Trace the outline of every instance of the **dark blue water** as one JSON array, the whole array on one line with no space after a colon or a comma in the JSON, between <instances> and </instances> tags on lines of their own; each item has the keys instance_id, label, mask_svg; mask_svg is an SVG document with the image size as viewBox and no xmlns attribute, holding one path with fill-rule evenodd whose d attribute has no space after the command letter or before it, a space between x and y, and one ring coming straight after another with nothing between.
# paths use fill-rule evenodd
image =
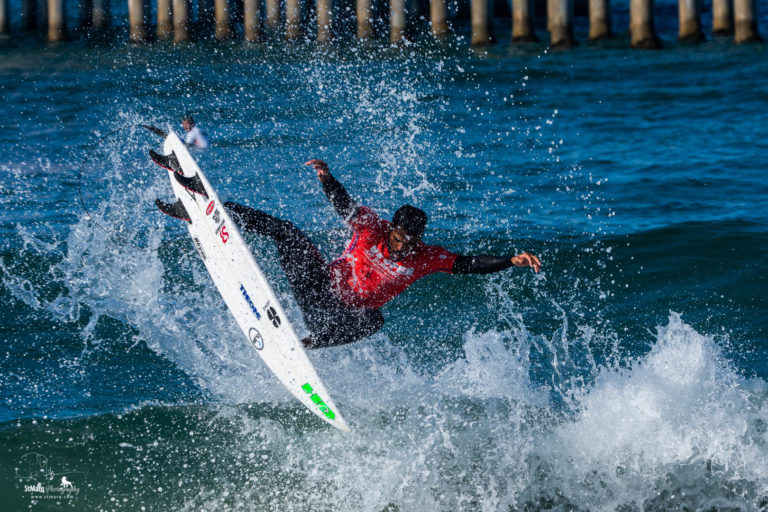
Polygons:
<instances>
[{"instance_id":1,"label":"dark blue water","mask_svg":"<svg viewBox=\"0 0 768 512\"><path fill-rule=\"evenodd\" d=\"M724 40L693 47L673 46L662 52L634 52L619 44L552 53L539 48L522 51L501 46L478 54L465 48L284 50L204 43L182 48L73 45L25 47L6 44L0 59L0 203L0 333L0 492L8 509L133 510L564 510L759 509L768 506L768 304L766 300L768 251L768 62L765 45L736 47ZM146 156L160 142L136 124L178 125L191 112L213 140L211 149L194 154L221 195L290 219L309 233L329 259L340 253L349 234L326 200L306 159L323 158L356 199L388 217L404 201L419 205L431 215L426 240L464 254L535 252L545 265L542 274L515 268L489 276L433 276L425 278L384 308L384 330L355 345L311 352L311 358L354 432L346 435L321 423L288 394L258 359L224 306L181 224L155 211L154 198L171 198L167 177ZM306 332L269 242L249 235L248 239L301 333ZM77 489L61 490L62 476Z\"/></svg>"}]
</instances>

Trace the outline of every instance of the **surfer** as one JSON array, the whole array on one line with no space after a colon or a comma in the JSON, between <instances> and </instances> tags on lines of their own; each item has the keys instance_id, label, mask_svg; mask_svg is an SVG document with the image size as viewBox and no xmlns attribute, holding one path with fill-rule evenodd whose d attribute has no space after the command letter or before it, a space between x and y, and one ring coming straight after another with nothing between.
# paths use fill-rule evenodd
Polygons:
<instances>
[{"instance_id":1,"label":"surfer","mask_svg":"<svg viewBox=\"0 0 768 512\"><path fill-rule=\"evenodd\" d=\"M188 146L204 149L209 147L209 142L205 133L197 126L193 117L189 115L182 118L182 126L186 134L184 140L185 144Z\"/></svg>"},{"instance_id":2,"label":"surfer","mask_svg":"<svg viewBox=\"0 0 768 512\"><path fill-rule=\"evenodd\" d=\"M327 197L337 212L353 230L353 236L342 256L329 264L306 235L291 222L279 219L261 211L231 202L224 203L241 228L274 239L282 266L311 335L302 341L309 348L320 348L351 343L371 335L380 329L384 321L380 308L422 277L437 272L456 274L482 274L496 272L513 266L530 267L537 273L542 265L537 257L526 252L510 257L456 255L440 246L426 245L422 239L428 216L421 210L411 205L404 205L395 212L392 221L382 219L368 207L360 206L351 198L341 183L332 176L325 162L314 159L305 163L315 169Z\"/></svg>"}]
</instances>

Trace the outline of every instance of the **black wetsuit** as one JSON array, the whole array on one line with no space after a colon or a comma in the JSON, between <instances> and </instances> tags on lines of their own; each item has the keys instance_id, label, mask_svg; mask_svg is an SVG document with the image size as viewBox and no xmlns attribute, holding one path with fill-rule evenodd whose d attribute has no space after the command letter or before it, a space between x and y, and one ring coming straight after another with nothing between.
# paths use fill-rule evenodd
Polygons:
<instances>
[{"instance_id":1,"label":"black wetsuit","mask_svg":"<svg viewBox=\"0 0 768 512\"><path fill-rule=\"evenodd\" d=\"M359 308L346 304L332 289L330 268L316 247L302 231L289 221L279 219L261 211L231 202L223 203L240 228L274 239L282 266L303 315L304 321L313 335L303 341L308 348L319 348L351 343L371 335L380 329L384 321L380 309ZM512 266L509 257L479 256L457 256L451 273L488 273L498 271ZM348 219L357 213L358 207L340 183L332 175L323 180L323 187L327 197L342 218Z\"/></svg>"}]
</instances>

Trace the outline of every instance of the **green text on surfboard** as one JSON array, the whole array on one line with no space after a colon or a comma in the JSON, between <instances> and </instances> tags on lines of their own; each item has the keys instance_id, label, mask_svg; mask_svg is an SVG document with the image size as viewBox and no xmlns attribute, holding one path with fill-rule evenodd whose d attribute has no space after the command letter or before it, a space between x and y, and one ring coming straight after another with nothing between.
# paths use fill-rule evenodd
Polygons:
<instances>
[{"instance_id":1,"label":"green text on surfboard","mask_svg":"<svg viewBox=\"0 0 768 512\"><path fill-rule=\"evenodd\" d=\"M305 383L302 387L303 390L310 395L310 399L316 404L317 404L319 409L327 418L331 419L335 419L335 414L314 391L312 387L309 383Z\"/></svg>"}]
</instances>

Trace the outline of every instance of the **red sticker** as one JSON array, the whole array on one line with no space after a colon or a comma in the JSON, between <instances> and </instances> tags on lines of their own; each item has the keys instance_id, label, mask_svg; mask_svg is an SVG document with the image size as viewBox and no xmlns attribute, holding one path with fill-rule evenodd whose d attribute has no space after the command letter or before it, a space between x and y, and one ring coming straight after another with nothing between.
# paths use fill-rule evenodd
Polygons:
<instances>
[{"instance_id":1,"label":"red sticker","mask_svg":"<svg viewBox=\"0 0 768 512\"><path fill-rule=\"evenodd\" d=\"M206 215L210 215L214 209L215 203L214 201L211 201L207 207L206 214Z\"/></svg>"},{"instance_id":2,"label":"red sticker","mask_svg":"<svg viewBox=\"0 0 768 512\"><path fill-rule=\"evenodd\" d=\"M228 233L226 229L226 226L222 226L219 234L223 242L223 243L227 243L229 237Z\"/></svg>"}]
</instances>

